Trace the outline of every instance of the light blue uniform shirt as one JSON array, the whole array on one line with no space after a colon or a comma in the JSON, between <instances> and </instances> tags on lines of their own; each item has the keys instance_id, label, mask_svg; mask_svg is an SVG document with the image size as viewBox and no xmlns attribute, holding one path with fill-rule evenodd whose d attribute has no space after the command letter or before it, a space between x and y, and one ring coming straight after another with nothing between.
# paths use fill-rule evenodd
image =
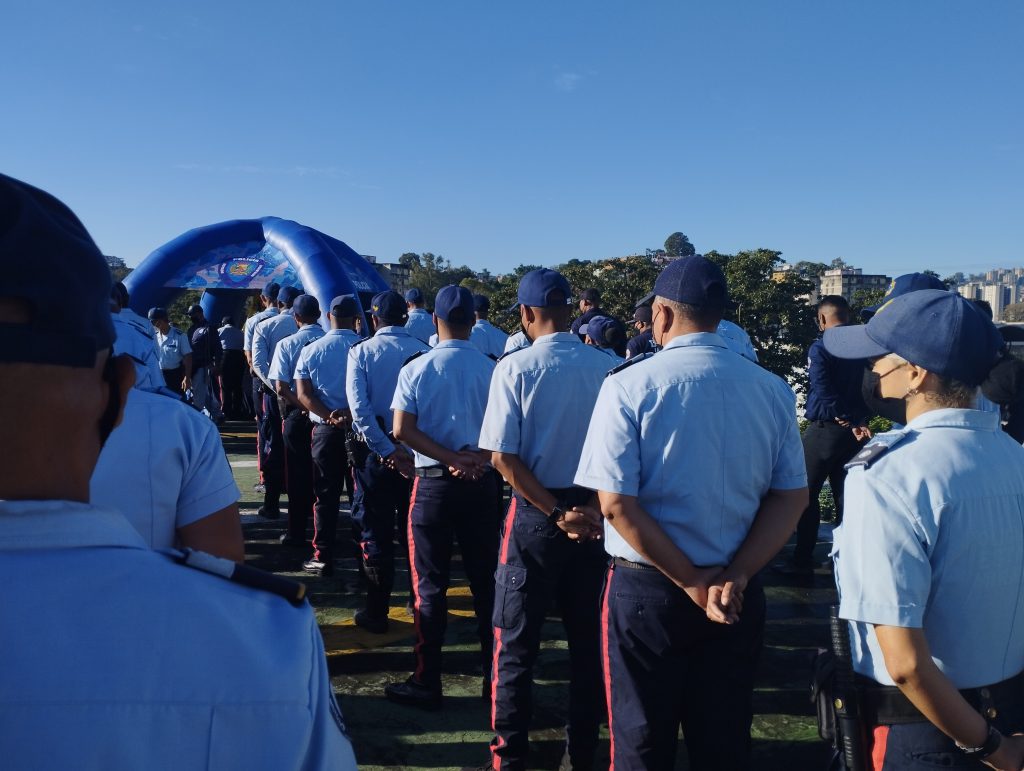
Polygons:
<instances>
[{"instance_id":1,"label":"light blue uniform shirt","mask_svg":"<svg viewBox=\"0 0 1024 771\"><path fill-rule=\"evenodd\" d=\"M396 326L381 327L371 338L350 349L346 376L346 394L353 417L354 430L365 439L371 451L383 457L390 455L396 449L394 444L376 422L380 417L389 432L392 426L392 404L400 370L406 361L415 354L429 349L422 341L408 334L404 327Z\"/></svg>"},{"instance_id":2,"label":"light blue uniform shirt","mask_svg":"<svg viewBox=\"0 0 1024 771\"><path fill-rule=\"evenodd\" d=\"M439 341L439 337L437 333L433 333L429 338L427 342L428 342L429 347L433 348L437 345Z\"/></svg>"},{"instance_id":3,"label":"light blue uniform shirt","mask_svg":"<svg viewBox=\"0 0 1024 771\"><path fill-rule=\"evenodd\" d=\"M532 344L529 339L523 331L518 331L509 336L505 343L503 353L508 353L523 348L528 347Z\"/></svg>"},{"instance_id":4,"label":"light blue uniform shirt","mask_svg":"<svg viewBox=\"0 0 1024 771\"><path fill-rule=\"evenodd\" d=\"M794 393L782 379L730 351L720 336L709 332L678 336L652 357L640 360L606 379L594 410L575 481L581 486L635 497L696 566L728 565L746 537L764 496L771 489L798 489L806 486L805 462L796 418ZM643 558L606 522L605 545L608 554L643 563Z\"/></svg>"},{"instance_id":5,"label":"light blue uniform shirt","mask_svg":"<svg viewBox=\"0 0 1024 771\"><path fill-rule=\"evenodd\" d=\"M253 369L257 374L268 386L273 387L269 373L277 345L284 339L298 330L298 326L291 309L287 309L272 317L256 325L253 335L252 351Z\"/></svg>"},{"instance_id":6,"label":"light blue uniform shirt","mask_svg":"<svg viewBox=\"0 0 1024 771\"><path fill-rule=\"evenodd\" d=\"M488 320L482 319L476 321L471 330L470 342L484 354L496 358L500 357L505 352L505 346L508 336L504 331L492 325Z\"/></svg>"},{"instance_id":7,"label":"light blue uniform shirt","mask_svg":"<svg viewBox=\"0 0 1024 771\"><path fill-rule=\"evenodd\" d=\"M868 467L852 466L845 482L845 510L843 522L834 532L833 556L842 617L852 621L851 646L855 671L892 686L872 624L923 629L935 663L959 689L996 683L1024 669L1024 449L1000 429L997 415L976 410L940 409L921 414L900 431L878 435L869 444L887 443L891 447Z\"/></svg>"},{"instance_id":8,"label":"light blue uniform shirt","mask_svg":"<svg viewBox=\"0 0 1024 771\"><path fill-rule=\"evenodd\" d=\"M217 429L213 422L187 404L171 397L132 389L128 395L123 421L111 434L100 455L90 483L90 498L95 504L120 511L151 548L169 548L175 545L177 529L191 524L237 502L240 496Z\"/></svg>"},{"instance_id":9,"label":"light blue uniform shirt","mask_svg":"<svg viewBox=\"0 0 1024 771\"><path fill-rule=\"evenodd\" d=\"M345 389L345 383L349 349L362 339L351 329L329 330L325 335L303 348L297 361L294 374L295 380L309 380L321 401L332 411L349 407ZM323 423L322 418L310 412L309 418L315 423Z\"/></svg>"},{"instance_id":10,"label":"light blue uniform shirt","mask_svg":"<svg viewBox=\"0 0 1024 771\"><path fill-rule=\"evenodd\" d=\"M0 754L5 768L99 771L183 771L217 769L356 769L355 762L330 685L321 637L309 604L294 608L286 600L174 562L149 548L123 516L109 509L68 501L0 501L0 579L6 587L22 586L31 575L31 590L5 593L0 639L4 657L0 706ZM267 656L268 645L288 656Z\"/></svg>"},{"instance_id":11,"label":"light blue uniform shirt","mask_svg":"<svg viewBox=\"0 0 1024 771\"><path fill-rule=\"evenodd\" d=\"M730 321L723 319L719 324L717 331L718 335L722 337L727 347L752 361L757 362L758 360L757 354L752 344L748 334L743 328Z\"/></svg>"},{"instance_id":12,"label":"light blue uniform shirt","mask_svg":"<svg viewBox=\"0 0 1024 771\"><path fill-rule=\"evenodd\" d=\"M486 410L479 441L479 448L518 455L542 485L551 490L571 487L594 404L609 367L609 357L595 348L584 344L573 333L563 332L538 337L531 346L503 358L496 366L491 382Z\"/></svg>"},{"instance_id":13,"label":"light blue uniform shirt","mask_svg":"<svg viewBox=\"0 0 1024 771\"><path fill-rule=\"evenodd\" d=\"M160 367L154 334L155 330L150 322L127 308L118 313L111 315L116 337L113 347L114 355L128 355L133 361L136 373L135 387L148 390L167 387Z\"/></svg>"},{"instance_id":14,"label":"light blue uniform shirt","mask_svg":"<svg viewBox=\"0 0 1024 771\"><path fill-rule=\"evenodd\" d=\"M244 332L232 324L228 324L220 327L218 331L218 336L224 351L234 350L241 351L244 349Z\"/></svg>"},{"instance_id":15,"label":"light blue uniform shirt","mask_svg":"<svg viewBox=\"0 0 1024 771\"><path fill-rule=\"evenodd\" d=\"M612 348L597 347L598 350L606 355L609 359L609 370L613 369L626 361L626 358L618 356Z\"/></svg>"},{"instance_id":16,"label":"light blue uniform shirt","mask_svg":"<svg viewBox=\"0 0 1024 771\"><path fill-rule=\"evenodd\" d=\"M414 308L408 312L408 317L404 328L412 336L417 338L426 344L432 335L436 334L436 328L433 321L433 315L424 309L420 308Z\"/></svg>"},{"instance_id":17,"label":"light blue uniform shirt","mask_svg":"<svg viewBox=\"0 0 1024 771\"><path fill-rule=\"evenodd\" d=\"M243 329L243 350L251 353L255 327L261 322L273 316L278 315L279 310L275 307L270 307L255 314L246 320Z\"/></svg>"},{"instance_id":18,"label":"light blue uniform shirt","mask_svg":"<svg viewBox=\"0 0 1024 771\"><path fill-rule=\"evenodd\" d=\"M154 336L159 366L162 370L173 370L182 365L184 356L191 354L192 350L187 335L171 325L166 336L154 328Z\"/></svg>"},{"instance_id":19,"label":"light blue uniform shirt","mask_svg":"<svg viewBox=\"0 0 1024 771\"><path fill-rule=\"evenodd\" d=\"M447 340L438 343L431 351L415 359L401 369L391 409L416 415L418 428L439 444L455 452L465 448L476 449L487 401L489 384L495 365L494 361L476 349L472 342L461 340ZM415 465L419 467L438 466L440 461L414 451Z\"/></svg>"},{"instance_id":20,"label":"light blue uniform shirt","mask_svg":"<svg viewBox=\"0 0 1024 771\"><path fill-rule=\"evenodd\" d=\"M324 330L319 325L314 323L300 328L293 334L281 340L276 347L268 376L271 381L292 384L298 358L305 347L324 336Z\"/></svg>"}]
</instances>

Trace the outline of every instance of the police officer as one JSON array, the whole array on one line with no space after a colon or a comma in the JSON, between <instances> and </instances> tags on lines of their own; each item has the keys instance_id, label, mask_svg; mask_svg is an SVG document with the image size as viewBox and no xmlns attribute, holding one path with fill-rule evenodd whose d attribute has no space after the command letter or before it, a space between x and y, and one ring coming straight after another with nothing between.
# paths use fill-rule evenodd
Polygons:
<instances>
[{"instance_id":1,"label":"police officer","mask_svg":"<svg viewBox=\"0 0 1024 771\"><path fill-rule=\"evenodd\" d=\"M599 290L595 288L587 288L580 293L578 307L582 314L574 320L571 327L571 331L575 334L579 335L582 341L583 336L580 332L580 328L584 325L588 323L593 316L603 315L607 315L605 311L600 307L601 296Z\"/></svg>"},{"instance_id":2,"label":"police officer","mask_svg":"<svg viewBox=\"0 0 1024 771\"><path fill-rule=\"evenodd\" d=\"M75 216L52 196L6 177L0 177L0 269L5 277L0 300L0 421L17 452L6 454L0 482L0 580L7 586L22 586L30 574L32 590L5 594L0 639L5 658L0 716L0 749L5 767L100 769L202 769L237 766L253 769L356 767L330 687L321 639L310 606L292 594L293 602L242 583L260 572L206 555L204 562L232 580L178 563L199 564L194 555L153 552L120 513L89 503L89 477L105 440L116 424L134 376L127 357L109 357L114 332L108 308L110 273L100 252ZM267 657L268 648L289 655Z\"/></svg>"},{"instance_id":3,"label":"police officer","mask_svg":"<svg viewBox=\"0 0 1024 771\"><path fill-rule=\"evenodd\" d=\"M881 397L905 401L906 427L875 437L850 463L846 486L846 516L835 534L833 555L840 598L839 617L849 620L853 667L859 678L861 711L865 716L871 769L905 771L938 767L1020 769L1024 764L1024 736L1008 734L1024 729L1024 526L1024 449L1000 430L997 415L973 409L976 390L995 362L1003 343L992 323L958 295L943 290L920 290L898 297L878 311L867 325L827 329L822 340L829 354L846 359L868 359L879 378Z\"/></svg>"},{"instance_id":4,"label":"police officer","mask_svg":"<svg viewBox=\"0 0 1024 771\"><path fill-rule=\"evenodd\" d=\"M187 335L169 323L167 310L159 306L149 309L148 316L156 332L155 337L158 362L165 381L166 387L182 396L191 386L192 362L192 352Z\"/></svg>"},{"instance_id":5,"label":"police officer","mask_svg":"<svg viewBox=\"0 0 1024 771\"><path fill-rule=\"evenodd\" d=\"M393 402L395 436L414 451L415 474L408 522L408 542L414 599L414 616L417 633L415 671L406 681L388 685L384 691L390 701L430 709L441 707L441 652L447 620L446 594L449 583L453 541L458 538L463 566L470 583L481 648L481 674L489 673L493 639L490 624L493 607L499 513L497 475L477 446L494 362L469 342L474 314L474 298L467 289L449 284L438 292L434 305L434 317L440 341L432 350L413 359L401 369Z\"/></svg>"},{"instance_id":6,"label":"police officer","mask_svg":"<svg viewBox=\"0 0 1024 771\"><path fill-rule=\"evenodd\" d=\"M605 547L611 558L600 613L609 727L615 768L673 769L680 723L684 731L691 769L748 769L754 674L762 639L765 604L757 573L788 539L807 501L806 479L792 391L783 380L730 351L716 331L728 298L724 275L714 263L696 255L674 260L658 276L652 313L654 341L662 348L656 355L634 358L607 378L596 403L575 481L598 492L605 521Z\"/></svg>"},{"instance_id":7,"label":"police officer","mask_svg":"<svg viewBox=\"0 0 1024 771\"><path fill-rule=\"evenodd\" d=\"M275 282L271 282L261 291L260 299L263 309L247 319L243 329L243 351L248 366L247 372L251 385L250 389L253 406L253 410L257 423L257 462L261 486L264 482L263 475L263 453L262 442L259 436L259 427L262 421L263 409L263 382L255 373L253 368L252 347L254 330L259 323L279 313L277 304L280 285Z\"/></svg>"},{"instance_id":8,"label":"police officer","mask_svg":"<svg viewBox=\"0 0 1024 771\"><path fill-rule=\"evenodd\" d=\"M405 330L406 304L402 296L391 290L375 295L371 302L372 322L376 331L373 336L353 346L350 351L346 379L346 393L352 415L355 443L351 460L355 482L352 517L360 532L361 559L368 584L366 606L355 614L355 623L373 633L384 633L388 627L387 617L394 580L394 539L397 525L404 523L409 503L409 485L407 479L413 472L413 457L390 436L392 421L391 405L401 368L410 357L429 348Z\"/></svg>"},{"instance_id":9,"label":"police officer","mask_svg":"<svg viewBox=\"0 0 1024 771\"><path fill-rule=\"evenodd\" d=\"M407 320L405 326L407 333L427 344L431 338L437 331L431 313L424 309L425 302L421 289L413 287L404 293L407 307Z\"/></svg>"},{"instance_id":10,"label":"police officer","mask_svg":"<svg viewBox=\"0 0 1024 771\"><path fill-rule=\"evenodd\" d=\"M609 356L612 362L612 367L617 366L625 361L625 330L622 324L615 319L607 316L592 316L589 322L580 327L580 333L584 335L585 342L597 348Z\"/></svg>"},{"instance_id":11,"label":"police officer","mask_svg":"<svg viewBox=\"0 0 1024 771\"><path fill-rule=\"evenodd\" d=\"M627 342L625 359L630 359L641 354L654 351L656 347L653 342L651 327L652 313L649 305L640 305L635 310L633 316L634 327L637 333Z\"/></svg>"},{"instance_id":12,"label":"police officer","mask_svg":"<svg viewBox=\"0 0 1024 771\"><path fill-rule=\"evenodd\" d=\"M473 299L476 321L472 328L470 342L484 354L491 357L495 360L503 354L508 336L504 331L492 325L488 319L490 307L490 301L487 296L480 294L474 294Z\"/></svg>"},{"instance_id":13,"label":"police officer","mask_svg":"<svg viewBox=\"0 0 1024 771\"><path fill-rule=\"evenodd\" d=\"M216 394L216 381L223 353L219 337L206 319L201 306L194 304L187 310L192 325L188 332L189 339L193 354L192 373L193 405L219 424L223 422L224 416Z\"/></svg>"},{"instance_id":14,"label":"police officer","mask_svg":"<svg viewBox=\"0 0 1024 771\"><path fill-rule=\"evenodd\" d=\"M259 433L263 456L264 502L258 513L267 519L278 519L280 515L279 502L285 483L285 467L282 417L275 387L269 375L270 368L276 348L280 341L299 330L292 309L295 299L303 293L295 287L286 286L279 290L278 299L279 313L268 318L256 325L253 332L252 355L253 372L261 382L262 412Z\"/></svg>"},{"instance_id":15,"label":"police officer","mask_svg":"<svg viewBox=\"0 0 1024 771\"><path fill-rule=\"evenodd\" d=\"M609 357L567 331L572 310L570 285L560 273L542 268L523 275L518 288L522 326L533 345L502 357L492 378L478 446L491 451L492 463L514 490L500 537L493 619L492 726L496 735L491 744L493 768L525 769L532 704L533 666L539 651L541 626L553 598L557 603L565 625L570 653L569 716L567 730L567 753L573 769L592 767L602 706L598 606L605 555L596 542L572 543L568 534L589 538L599 531L600 519L590 492L573 486L573 477L593 406L609 365Z\"/></svg>"},{"instance_id":16,"label":"police officer","mask_svg":"<svg viewBox=\"0 0 1024 771\"><path fill-rule=\"evenodd\" d=\"M735 323L723 318L719 322L715 331L729 349L756 363L759 359L749 335L742 327ZM655 298L655 293L651 292L638 302L637 307L650 306ZM731 301L726 308L731 309L737 307ZM653 350L657 350L656 344Z\"/></svg>"},{"instance_id":17,"label":"police officer","mask_svg":"<svg viewBox=\"0 0 1024 771\"><path fill-rule=\"evenodd\" d=\"M319 303L313 295L302 294L293 302L292 315L298 326L297 331L281 340L275 350L269 376L274 385L282 418L282 436L285 454L285 479L288 498L288 529L281 537L281 544L304 547L306 543L306 526L313 513L313 465L311 451L312 423L294 392L293 383L297 360L304 347L324 336L324 331L319 324L320 310Z\"/></svg>"},{"instance_id":18,"label":"police officer","mask_svg":"<svg viewBox=\"0 0 1024 771\"><path fill-rule=\"evenodd\" d=\"M127 355L133 360L136 370L136 386L149 390L167 389L157 358L154 336L154 328L148 320L135 313L129 306L129 293L122 282L115 282L111 292L110 305L111 319L114 323L116 338L114 345L114 355Z\"/></svg>"},{"instance_id":19,"label":"police officer","mask_svg":"<svg viewBox=\"0 0 1024 771\"><path fill-rule=\"evenodd\" d=\"M351 425L351 415L345 390L345 381L349 350L362 339L354 331L355 318L361 313L358 302L353 295L341 295L331 300L330 311L331 331L302 349L295 368L296 395L313 424L311 447L315 501L313 509L314 523L313 556L302 565L306 571L323 576L334 575L335 540L341 493L348 475L348 459L345 445L346 435Z\"/></svg>"},{"instance_id":20,"label":"police officer","mask_svg":"<svg viewBox=\"0 0 1024 771\"><path fill-rule=\"evenodd\" d=\"M223 410L227 417L233 420L242 419L245 414L242 395L243 377L246 367L246 361L243 353L244 333L235 325L232 316L224 316L221 320L221 325L217 333L223 349L223 363L220 380L221 386L220 392Z\"/></svg>"},{"instance_id":21,"label":"police officer","mask_svg":"<svg viewBox=\"0 0 1024 771\"><path fill-rule=\"evenodd\" d=\"M508 336L503 351L503 355L522 348L527 347L532 343L521 329ZM513 314L517 320L520 315L520 304L518 302L507 309L506 313Z\"/></svg>"}]
</instances>

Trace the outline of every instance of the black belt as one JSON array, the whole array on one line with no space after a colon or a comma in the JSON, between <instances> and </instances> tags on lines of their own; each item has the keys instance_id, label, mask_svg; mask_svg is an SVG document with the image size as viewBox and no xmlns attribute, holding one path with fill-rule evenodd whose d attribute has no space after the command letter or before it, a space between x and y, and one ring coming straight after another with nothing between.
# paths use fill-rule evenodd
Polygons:
<instances>
[{"instance_id":1,"label":"black belt","mask_svg":"<svg viewBox=\"0 0 1024 771\"><path fill-rule=\"evenodd\" d=\"M928 720L897 687L882 685L871 679L858 674L856 678L856 685L865 721L868 725L885 725L924 722ZM960 690L961 694L970 705L989 720L995 719L1003 708L1020 705L1024 700L1024 672L995 684Z\"/></svg>"},{"instance_id":2,"label":"black belt","mask_svg":"<svg viewBox=\"0 0 1024 771\"><path fill-rule=\"evenodd\" d=\"M452 474L446 467L440 466L431 466L429 467L417 467L414 472L414 476L421 478L452 478Z\"/></svg>"},{"instance_id":3,"label":"black belt","mask_svg":"<svg viewBox=\"0 0 1024 771\"><path fill-rule=\"evenodd\" d=\"M593 495L593 491L585 488L572 486L565 488L547 488L549 492L555 497L559 506L564 509L569 509L574 506L586 504ZM513 495L518 498L527 505L538 508L518 491L513 490Z\"/></svg>"},{"instance_id":4,"label":"black belt","mask_svg":"<svg viewBox=\"0 0 1024 771\"><path fill-rule=\"evenodd\" d=\"M644 563L631 561L621 557L613 557L612 561L615 566L633 569L646 570L659 570L655 567Z\"/></svg>"}]
</instances>

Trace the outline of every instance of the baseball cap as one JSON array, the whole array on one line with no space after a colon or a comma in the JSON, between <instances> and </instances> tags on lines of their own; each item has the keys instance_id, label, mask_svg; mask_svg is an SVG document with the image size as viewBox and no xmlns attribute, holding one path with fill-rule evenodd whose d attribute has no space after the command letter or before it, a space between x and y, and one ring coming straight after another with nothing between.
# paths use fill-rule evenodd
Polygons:
<instances>
[{"instance_id":1,"label":"baseball cap","mask_svg":"<svg viewBox=\"0 0 1024 771\"><path fill-rule=\"evenodd\" d=\"M202 307L197 304L193 304L188 308L187 315L191 316L197 313L202 313Z\"/></svg>"},{"instance_id":2,"label":"baseball cap","mask_svg":"<svg viewBox=\"0 0 1024 771\"><path fill-rule=\"evenodd\" d=\"M271 282L262 290L261 295L266 298L272 300L277 300L281 288L279 283L275 282Z\"/></svg>"},{"instance_id":3,"label":"baseball cap","mask_svg":"<svg viewBox=\"0 0 1024 771\"><path fill-rule=\"evenodd\" d=\"M341 295L334 298L330 304L330 313L337 318L351 318L359 315L360 311L359 305L356 299L353 295Z\"/></svg>"},{"instance_id":4,"label":"baseball cap","mask_svg":"<svg viewBox=\"0 0 1024 771\"><path fill-rule=\"evenodd\" d=\"M911 292L922 290L947 290L946 285L939 278L926 274L917 272L898 276L892 280L881 302L877 305L866 307L861 310L861 315L864 320L868 319L883 306L893 299Z\"/></svg>"},{"instance_id":5,"label":"baseball cap","mask_svg":"<svg viewBox=\"0 0 1024 771\"><path fill-rule=\"evenodd\" d=\"M940 376L952 378L969 386L976 386L984 380L995 363L1004 343L994 324L958 294L935 288L908 292L883 305L867 324L832 328L825 331L823 341L826 350L837 357L847 359L868 359L894 353L908 361Z\"/></svg>"},{"instance_id":6,"label":"baseball cap","mask_svg":"<svg viewBox=\"0 0 1024 771\"><path fill-rule=\"evenodd\" d=\"M700 307L717 307L724 308L728 306L728 292L725 277L718 265L699 254L676 259L663 270L656 280L653 294L672 301Z\"/></svg>"},{"instance_id":7,"label":"baseball cap","mask_svg":"<svg viewBox=\"0 0 1024 771\"><path fill-rule=\"evenodd\" d=\"M379 318L386 319L404 319L408 316L406 302L403 297L394 291L389 290L378 294L372 299L371 310L373 315Z\"/></svg>"},{"instance_id":8,"label":"baseball cap","mask_svg":"<svg viewBox=\"0 0 1024 771\"><path fill-rule=\"evenodd\" d=\"M319 318L320 314L320 307L316 297L310 294L301 294L295 300L292 307L295 315L307 318Z\"/></svg>"},{"instance_id":9,"label":"baseball cap","mask_svg":"<svg viewBox=\"0 0 1024 771\"><path fill-rule=\"evenodd\" d=\"M422 291L418 288L414 287L406 291L404 297L406 302L418 304L424 302Z\"/></svg>"},{"instance_id":10,"label":"baseball cap","mask_svg":"<svg viewBox=\"0 0 1024 771\"><path fill-rule=\"evenodd\" d=\"M149 310L147 315L150 320L154 320L161 319L166 320L169 318L167 310L162 307L154 307Z\"/></svg>"},{"instance_id":11,"label":"baseball cap","mask_svg":"<svg viewBox=\"0 0 1024 771\"><path fill-rule=\"evenodd\" d=\"M486 295L478 294L473 294L472 297L474 310L481 312L488 312L490 308L490 300Z\"/></svg>"},{"instance_id":12,"label":"baseball cap","mask_svg":"<svg viewBox=\"0 0 1024 771\"><path fill-rule=\"evenodd\" d=\"M593 303L600 302L600 292L595 288L587 288L580 293L579 299Z\"/></svg>"},{"instance_id":13,"label":"baseball cap","mask_svg":"<svg viewBox=\"0 0 1024 771\"><path fill-rule=\"evenodd\" d=\"M643 323L651 323L653 316L651 305L641 305L634 310L633 317L633 321Z\"/></svg>"},{"instance_id":14,"label":"baseball cap","mask_svg":"<svg viewBox=\"0 0 1024 771\"><path fill-rule=\"evenodd\" d=\"M441 320L458 324L470 324L474 318L475 297L468 289L454 285L449 285L442 288L436 296L434 306L434 314Z\"/></svg>"},{"instance_id":15,"label":"baseball cap","mask_svg":"<svg viewBox=\"0 0 1024 771\"><path fill-rule=\"evenodd\" d=\"M28 314L28 323L0 323L0 361L83 367L94 367L98 352L112 347L115 337L109 303L112 285L111 275L105 259L83 225L68 207L50 194L7 176L0 174L0 275L0 296L25 303Z\"/></svg>"},{"instance_id":16,"label":"baseball cap","mask_svg":"<svg viewBox=\"0 0 1024 771\"><path fill-rule=\"evenodd\" d=\"M293 303L297 298L303 294L302 290L298 288L290 286L285 286L280 288L278 295L278 301L285 304L286 306Z\"/></svg>"},{"instance_id":17,"label":"baseball cap","mask_svg":"<svg viewBox=\"0 0 1024 771\"><path fill-rule=\"evenodd\" d=\"M541 268L526 273L521 279L518 288L517 297L519 304L531 307L550 307L571 304L571 288L564 276L553 270Z\"/></svg>"}]
</instances>

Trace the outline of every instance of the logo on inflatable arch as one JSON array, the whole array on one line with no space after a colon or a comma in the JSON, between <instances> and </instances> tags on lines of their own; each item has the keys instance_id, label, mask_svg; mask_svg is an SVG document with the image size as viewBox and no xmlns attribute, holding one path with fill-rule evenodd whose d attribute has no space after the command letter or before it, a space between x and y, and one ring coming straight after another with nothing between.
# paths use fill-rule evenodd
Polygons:
<instances>
[{"instance_id":1,"label":"logo on inflatable arch","mask_svg":"<svg viewBox=\"0 0 1024 771\"><path fill-rule=\"evenodd\" d=\"M238 283L248 285L252 278L261 274L265 266L265 261L255 257L244 257L233 259L219 266L219 273L222 280L228 283Z\"/></svg>"}]
</instances>

